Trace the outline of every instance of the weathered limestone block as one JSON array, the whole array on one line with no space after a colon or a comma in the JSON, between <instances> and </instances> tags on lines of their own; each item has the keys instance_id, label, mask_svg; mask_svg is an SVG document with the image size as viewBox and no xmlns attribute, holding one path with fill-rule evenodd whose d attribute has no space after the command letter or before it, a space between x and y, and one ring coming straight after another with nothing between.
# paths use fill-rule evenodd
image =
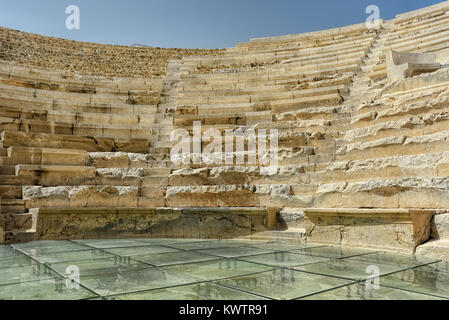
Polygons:
<instances>
[{"instance_id":1,"label":"weathered limestone block","mask_svg":"<svg viewBox=\"0 0 449 320\"><path fill-rule=\"evenodd\" d=\"M85 150L89 152L104 151L109 151L113 149L114 143L113 139L97 139L78 136L58 135L39 133L11 132L9 131L4 131L1 135L4 147L15 146L64 149L72 149Z\"/></svg>"},{"instance_id":2,"label":"weathered limestone block","mask_svg":"<svg viewBox=\"0 0 449 320\"><path fill-rule=\"evenodd\" d=\"M308 134L304 132L296 132L288 131L290 132L285 132L279 135L279 147L289 148L292 147L304 146L307 145L309 138L310 134Z\"/></svg>"},{"instance_id":3,"label":"weathered limestone block","mask_svg":"<svg viewBox=\"0 0 449 320\"><path fill-rule=\"evenodd\" d=\"M315 200L315 206L333 208L337 207L358 208L413 208L442 209L447 208L449 204L448 195L448 182L446 177L411 177L409 178L385 179L372 179L368 181L333 183L321 185L319 186Z\"/></svg>"},{"instance_id":4,"label":"weathered limestone block","mask_svg":"<svg viewBox=\"0 0 449 320\"><path fill-rule=\"evenodd\" d=\"M439 215L435 215L432 222L432 238L435 239L442 239L449 240L449 214L443 214Z\"/></svg>"},{"instance_id":5,"label":"weathered limestone block","mask_svg":"<svg viewBox=\"0 0 449 320\"><path fill-rule=\"evenodd\" d=\"M443 153L426 154L399 156L373 159L359 160L351 160L331 163L326 167L326 172L318 174L322 182L327 183L340 181L363 180L386 178L415 177L447 176L447 170L449 163L449 152L441 152Z\"/></svg>"},{"instance_id":6,"label":"weathered limestone block","mask_svg":"<svg viewBox=\"0 0 449 320\"><path fill-rule=\"evenodd\" d=\"M429 72L433 72L437 70L441 67L440 63L437 63L436 54L434 53L406 53L394 51L389 51L387 55L387 60L388 78L390 82L393 82L417 75L423 73Z\"/></svg>"},{"instance_id":7,"label":"weathered limestone block","mask_svg":"<svg viewBox=\"0 0 449 320\"><path fill-rule=\"evenodd\" d=\"M82 150L58 149L38 148L34 148L11 146L13 147L8 148L8 155L12 162L24 164L43 165L54 165L83 166L87 165L88 153Z\"/></svg>"},{"instance_id":8,"label":"weathered limestone block","mask_svg":"<svg viewBox=\"0 0 449 320\"><path fill-rule=\"evenodd\" d=\"M176 115L198 115L198 106L194 105L188 106L182 106L178 105L176 109Z\"/></svg>"},{"instance_id":9,"label":"weathered limestone block","mask_svg":"<svg viewBox=\"0 0 449 320\"><path fill-rule=\"evenodd\" d=\"M277 213L277 228L280 229L296 228L296 229L300 228L304 228L304 220L305 216L304 212L304 208L292 208L288 207L283 209Z\"/></svg>"},{"instance_id":10,"label":"weathered limestone block","mask_svg":"<svg viewBox=\"0 0 449 320\"><path fill-rule=\"evenodd\" d=\"M96 171L94 167L71 166L51 166L43 165L39 166L33 165L16 165L16 175L22 177L38 177L39 185L44 186L76 185L83 185L90 179L95 178Z\"/></svg>"},{"instance_id":11,"label":"weathered limestone block","mask_svg":"<svg viewBox=\"0 0 449 320\"><path fill-rule=\"evenodd\" d=\"M413 253L416 247L429 239L430 235L430 222L434 212L429 210L383 209L351 209L305 209L305 224L308 241L336 245L366 247L395 251L400 251L409 253Z\"/></svg>"},{"instance_id":12,"label":"weathered limestone block","mask_svg":"<svg viewBox=\"0 0 449 320\"><path fill-rule=\"evenodd\" d=\"M32 218L32 214L26 213L4 213L0 215L0 227L4 230L19 230L24 231L32 228L33 224Z\"/></svg>"},{"instance_id":13,"label":"weathered limestone block","mask_svg":"<svg viewBox=\"0 0 449 320\"><path fill-rule=\"evenodd\" d=\"M137 207L137 200L139 192L139 187L108 186L93 186L65 187L36 187L22 187L23 199L26 200L26 208L66 208L89 207Z\"/></svg>"},{"instance_id":14,"label":"weathered limestone block","mask_svg":"<svg viewBox=\"0 0 449 320\"><path fill-rule=\"evenodd\" d=\"M154 159L151 155L147 154L134 153L116 152L90 152L89 155L89 163L93 166L97 168L145 168L149 167L149 162Z\"/></svg>"},{"instance_id":15,"label":"weathered limestone block","mask_svg":"<svg viewBox=\"0 0 449 320\"><path fill-rule=\"evenodd\" d=\"M192 169L188 168L184 168L182 169L176 170L171 173L169 177L169 186L195 185L203 185L208 184L209 169L207 168Z\"/></svg>"},{"instance_id":16,"label":"weathered limestone block","mask_svg":"<svg viewBox=\"0 0 449 320\"><path fill-rule=\"evenodd\" d=\"M124 209L102 208L83 208L61 209L45 208L38 210L38 217L36 229L37 239L103 238L129 237L133 238L146 237L144 238L158 237L177 238L181 237L192 238L232 238L249 235L267 230L269 224L274 225L275 221L269 222L268 211L264 208L188 208L184 209L162 208L142 209L144 208Z\"/></svg>"},{"instance_id":17,"label":"weathered limestone block","mask_svg":"<svg viewBox=\"0 0 449 320\"><path fill-rule=\"evenodd\" d=\"M196 207L199 205L203 207L258 207L262 203L266 203L269 190L263 190L253 185L223 185L219 186L194 186L172 187L168 187L166 194L167 205L173 207Z\"/></svg>"},{"instance_id":18,"label":"weathered limestone block","mask_svg":"<svg viewBox=\"0 0 449 320\"><path fill-rule=\"evenodd\" d=\"M130 186L140 186L144 173L144 169L140 168L104 168L100 169L96 169L96 176L95 180L96 184L101 185L106 185L113 184L111 185Z\"/></svg>"},{"instance_id":19,"label":"weathered limestone block","mask_svg":"<svg viewBox=\"0 0 449 320\"><path fill-rule=\"evenodd\" d=\"M440 259L445 261L449 261L449 241L447 240L432 240L422 245L417 247L416 251L416 255L419 256L435 259Z\"/></svg>"},{"instance_id":20,"label":"weathered limestone block","mask_svg":"<svg viewBox=\"0 0 449 320\"><path fill-rule=\"evenodd\" d=\"M22 190L21 186L12 186L6 185L8 186L0 186L0 197L3 199L20 199L22 196Z\"/></svg>"}]
</instances>

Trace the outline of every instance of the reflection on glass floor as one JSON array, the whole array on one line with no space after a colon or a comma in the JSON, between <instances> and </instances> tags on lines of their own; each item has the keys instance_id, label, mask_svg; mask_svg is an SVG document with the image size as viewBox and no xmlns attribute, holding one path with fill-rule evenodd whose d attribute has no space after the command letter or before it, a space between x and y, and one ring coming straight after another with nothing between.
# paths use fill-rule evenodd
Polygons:
<instances>
[{"instance_id":1,"label":"reflection on glass floor","mask_svg":"<svg viewBox=\"0 0 449 320\"><path fill-rule=\"evenodd\" d=\"M324 300L418 300L449 299L449 263L415 257L361 249L319 245L268 241L231 240L169 239L132 239L98 240L59 241L39 241L23 244L0 246L0 299L51 300L93 299L120 300L256 300L273 299L284 300L293 299Z\"/></svg>"}]
</instances>

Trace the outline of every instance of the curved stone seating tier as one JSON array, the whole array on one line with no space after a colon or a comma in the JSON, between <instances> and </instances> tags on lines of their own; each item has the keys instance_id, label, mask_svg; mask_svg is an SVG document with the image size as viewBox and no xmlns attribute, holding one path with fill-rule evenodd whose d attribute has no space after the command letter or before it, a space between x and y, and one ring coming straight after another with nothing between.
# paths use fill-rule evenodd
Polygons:
<instances>
[{"instance_id":1,"label":"curved stone seating tier","mask_svg":"<svg viewBox=\"0 0 449 320\"><path fill-rule=\"evenodd\" d=\"M2 44L2 57L6 60L16 61L24 65L44 66L48 68L65 70L87 75L104 76L118 76L125 77L136 76L148 78L160 78L164 77L169 60L192 55L200 56L213 54L218 55L222 54L224 50L182 49L173 49L142 47L131 47L79 42L37 35L0 27L0 40Z\"/></svg>"},{"instance_id":2,"label":"curved stone seating tier","mask_svg":"<svg viewBox=\"0 0 449 320\"><path fill-rule=\"evenodd\" d=\"M291 79L281 80L271 80L247 83L243 82L238 83L220 84L192 84L187 81L179 88L178 95L179 97L202 96L224 96L260 94L269 94L279 92L293 92L310 89L325 88L331 86L338 86L342 85L348 87L352 81L353 73L346 73L317 77L308 77L304 78L292 77Z\"/></svg>"},{"instance_id":3,"label":"curved stone seating tier","mask_svg":"<svg viewBox=\"0 0 449 320\"><path fill-rule=\"evenodd\" d=\"M391 46L397 46L397 48L405 47L417 41L421 38L433 36L438 36L442 37L446 35L448 28L447 24L449 20L449 15L447 15L443 21L438 21L438 24L432 25L426 24L426 28L422 30L413 30L408 29L406 33L398 35L395 33L391 34L388 38L387 44Z\"/></svg>"},{"instance_id":4,"label":"curved stone seating tier","mask_svg":"<svg viewBox=\"0 0 449 320\"><path fill-rule=\"evenodd\" d=\"M284 64L295 65L318 64L328 62L334 62L351 59L363 58L367 49L372 42L362 46L356 46L352 45L347 47L337 48L323 48L315 52L310 50L303 52L293 51L289 54L255 54L250 56L234 57L223 56L220 60L212 59L204 61L204 59L199 61L185 58L183 62L182 74L187 73L201 73L200 70L208 70L212 73L229 72L233 69L240 68L250 68L273 67L277 64L286 65Z\"/></svg>"},{"instance_id":5,"label":"curved stone seating tier","mask_svg":"<svg viewBox=\"0 0 449 320\"><path fill-rule=\"evenodd\" d=\"M93 137L88 135L84 136L80 135L73 135L55 134L35 132L3 131L0 136L4 147L16 146L29 147L64 149L76 149L85 150L91 152L103 152L120 151L127 152L148 153L150 142L148 139L129 139Z\"/></svg>"},{"instance_id":6,"label":"curved stone seating tier","mask_svg":"<svg viewBox=\"0 0 449 320\"><path fill-rule=\"evenodd\" d=\"M327 37L335 39L339 39L351 36L352 35L367 31L366 24L363 23L344 27L325 30L306 33L289 35L283 36L267 37L263 38L255 38L251 39L248 43L237 44L237 47L242 47L256 45L264 44L268 44L271 42L282 42L297 41L301 39L325 38Z\"/></svg>"},{"instance_id":7,"label":"curved stone seating tier","mask_svg":"<svg viewBox=\"0 0 449 320\"><path fill-rule=\"evenodd\" d=\"M126 129L133 129L133 127L143 129L156 123L161 123L165 118L155 116L154 114L129 114L131 113L118 114L94 112L77 112L53 110L41 110L25 108L19 108L9 107L0 111L0 115L5 122L9 118L19 125L23 120L25 124L28 119L38 119L47 122L49 126L52 123L57 123L61 125L65 123L76 125L88 125L90 124L95 125L99 123L105 125L130 126ZM101 124L97 126L101 128Z\"/></svg>"},{"instance_id":8,"label":"curved stone seating tier","mask_svg":"<svg viewBox=\"0 0 449 320\"><path fill-rule=\"evenodd\" d=\"M399 38L405 34L409 34L411 31L416 32L443 25L447 22L448 17L446 13L440 12L436 16L427 18L426 19L422 19L416 22L410 21L404 24L395 24L393 23L390 27L391 32L395 32L388 36L391 39Z\"/></svg>"},{"instance_id":9,"label":"curved stone seating tier","mask_svg":"<svg viewBox=\"0 0 449 320\"><path fill-rule=\"evenodd\" d=\"M310 39L290 41L291 42L276 42L250 46L245 48L246 50L240 52L234 49L228 49L227 54L240 55L238 54L246 53L250 55L257 53L284 52L296 49L302 50L303 49L311 49L316 51L318 47L335 47L333 48L342 47L348 45L354 45L363 44L364 42L372 40L374 36L374 32L364 31L366 32L350 35L349 36L337 39L319 37Z\"/></svg>"},{"instance_id":10,"label":"curved stone seating tier","mask_svg":"<svg viewBox=\"0 0 449 320\"><path fill-rule=\"evenodd\" d=\"M399 17L393 20L394 24L389 24L387 38L385 43L380 53L379 59L385 61L387 57L389 51L394 50L404 52L435 52L449 48L447 43L448 33L447 23L449 20L449 3L445 2L436 6L430 14L424 15L420 13L416 16L405 22ZM385 62L373 66L369 76L374 81L387 77L387 71Z\"/></svg>"},{"instance_id":11,"label":"curved stone seating tier","mask_svg":"<svg viewBox=\"0 0 449 320\"><path fill-rule=\"evenodd\" d=\"M449 11L449 4L447 0L442 2L435 5L409 12L403 14L397 15L395 20L394 20L396 24L406 24L410 21L418 20L422 20L424 18L435 15L437 16L446 12Z\"/></svg>"},{"instance_id":12,"label":"curved stone seating tier","mask_svg":"<svg viewBox=\"0 0 449 320\"><path fill-rule=\"evenodd\" d=\"M288 50L285 49L281 51L256 52L249 54L235 55L237 54L228 54L218 58L203 59L199 60L191 58L183 58L183 69L192 72L198 73L198 70L202 70L213 69L217 66L217 71L223 72L232 67L237 68L247 66L274 66L277 64L309 63L314 64L324 61L332 61L348 59L352 57L355 58L362 56L366 50L373 42L374 38L371 37L361 42L351 42L338 45L334 45L324 46L320 48L315 48L293 47Z\"/></svg>"},{"instance_id":13,"label":"curved stone seating tier","mask_svg":"<svg viewBox=\"0 0 449 320\"><path fill-rule=\"evenodd\" d=\"M0 89L3 93L2 96L6 96L34 98L39 100L60 101L69 101L73 103L87 103L95 105L96 104L112 104L145 105L158 105L160 97L160 92L155 92L149 91L132 93L123 95L101 94L91 94L67 92L54 92L45 90L19 87L8 85L4 85L0 83Z\"/></svg>"},{"instance_id":14,"label":"curved stone seating tier","mask_svg":"<svg viewBox=\"0 0 449 320\"><path fill-rule=\"evenodd\" d=\"M23 66L13 62L0 60L0 73L1 81L8 81L15 83L19 86L41 86L48 90L57 91L64 91L64 89L76 88L79 89L85 88L98 90L102 90L114 92L121 91L126 92L130 90L149 90L160 91L162 88L162 79L134 78L108 77L80 75L63 71L56 71L34 66Z\"/></svg>"}]
</instances>

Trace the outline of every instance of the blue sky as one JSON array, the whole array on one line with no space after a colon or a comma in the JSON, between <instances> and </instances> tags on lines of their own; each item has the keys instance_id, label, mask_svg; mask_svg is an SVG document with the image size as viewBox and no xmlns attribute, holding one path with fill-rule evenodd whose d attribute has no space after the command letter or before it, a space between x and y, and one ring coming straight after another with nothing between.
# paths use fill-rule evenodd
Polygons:
<instances>
[{"instance_id":1,"label":"blue sky","mask_svg":"<svg viewBox=\"0 0 449 320\"><path fill-rule=\"evenodd\" d=\"M238 42L247 42L249 38L299 33L343 26L363 22L368 18L364 11L368 5L377 5L381 11L381 18L390 19L398 14L441 2L441 0L39 0L2 1L0 8L0 26L46 35L81 41L127 45L137 43L157 47L216 48L233 47ZM79 5L81 16L81 30L66 30L65 23L67 16L64 11L68 5Z\"/></svg>"}]
</instances>

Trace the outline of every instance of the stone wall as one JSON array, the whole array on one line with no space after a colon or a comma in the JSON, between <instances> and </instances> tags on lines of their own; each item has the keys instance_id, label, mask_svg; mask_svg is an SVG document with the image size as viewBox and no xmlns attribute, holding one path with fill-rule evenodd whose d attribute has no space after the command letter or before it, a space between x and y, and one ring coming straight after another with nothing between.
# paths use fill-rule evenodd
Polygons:
<instances>
[{"instance_id":1,"label":"stone wall","mask_svg":"<svg viewBox=\"0 0 449 320\"><path fill-rule=\"evenodd\" d=\"M165 75L167 64L170 59L178 59L189 56L220 55L224 50L182 49L173 49L142 47L131 47L79 42L33 34L0 27L0 59L8 61L14 61L22 65L29 65L64 70L79 74L112 77L126 77L159 78Z\"/></svg>"}]
</instances>

